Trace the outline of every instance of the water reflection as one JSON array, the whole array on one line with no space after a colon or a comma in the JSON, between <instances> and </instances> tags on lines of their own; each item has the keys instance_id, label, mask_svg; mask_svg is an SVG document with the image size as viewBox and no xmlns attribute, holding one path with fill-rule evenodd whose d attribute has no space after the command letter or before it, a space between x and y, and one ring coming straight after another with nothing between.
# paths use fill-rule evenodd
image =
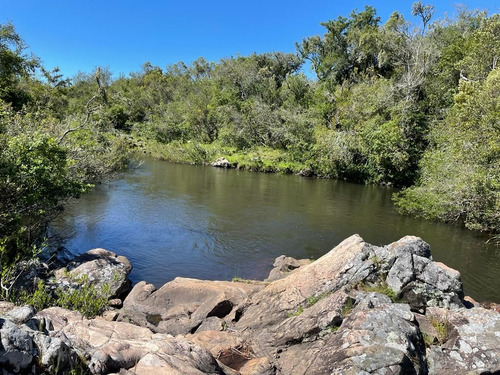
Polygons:
<instances>
[{"instance_id":1,"label":"water reflection","mask_svg":"<svg viewBox=\"0 0 500 375\"><path fill-rule=\"evenodd\" d=\"M391 201L392 189L351 184L330 180L306 179L295 176L269 175L197 166L177 165L160 162L146 162L139 168L123 175L120 179L99 186L91 193L69 204L65 213L53 224L56 229L72 235L64 245L76 254L94 247L103 247L129 257L134 267L131 277L134 282L145 280L159 286L177 276L211 279L229 279L235 276L262 279L269 273L274 258L282 254L302 258L318 258L348 236L358 232L367 241L374 244L387 244L407 234L417 235L429 242L435 259L461 271L467 293L480 300L500 300L500 283L495 276L500 264L499 248L485 244L486 238L478 234L452 226L397 215Z\"/></svg>"}]
</instances>

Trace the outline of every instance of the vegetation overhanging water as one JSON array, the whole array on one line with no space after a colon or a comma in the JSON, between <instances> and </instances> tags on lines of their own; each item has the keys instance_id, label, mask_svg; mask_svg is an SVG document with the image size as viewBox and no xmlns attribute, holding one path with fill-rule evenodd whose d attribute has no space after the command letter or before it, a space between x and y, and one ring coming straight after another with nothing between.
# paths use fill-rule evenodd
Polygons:
<instances>
[{"instance_id":1,"label":"vegetation overhanging water","mask_svg":"<svg viewBox=\"0 0 500 375\"><path fill-rule=\"evenodd\" d=\"M282 254L298 258L318 258L350 235L358 232L367 242L377 245L385 245L408 234L420 236L430 244L434 259L460 270L467 294L479 300L500 301L500 281L496 275L500 265L500 247L485 244L487 237L460 227L403 216L397 213L391 200L392 188L360 185L333 180L303 178L298 176L242 172L201 166L180 165L157 161L147 161L137 169L126 172L116 180L97 186L94 191L70 203L63 215L53 225L64 236L70 237L64 245L72 252L83 252L95 247L102 247L128 257L134 266L131 277L134 282L145 280L158 286L178 276L206 279L230 279L234 277L264 279L271 268L274 258Z\"/></svg>"},{"instance_id":2,"label":"vegetation overhanging water","mask_svg":"<svg viewBox=\"0 0 500 375\"><path fill-rule=\"evenodd\" d=\"M360 182L406 187L394 198L400 212L448 222L460 222L470 229L498 234L500 230L500 102L499 31L500 15L461 8L453 19L436 20L433 6L416 2L411 9L416 25L395 11L383 24L372 6L322 23L326 30L323 36L306 37L296 45L296 53L274 52L224 58L212 63L201 58L187 65L182 62L162 68L146 62L141 71L114 79L110 71L104 68L67 78L56 68L48 72L38 58L26 52L26 45L11 23L0 25L0 220L0 262L2 266L0 298L8 298L19 266L36 256L45 227L67 199L79 196L111 173L127 165L131 149L138 149L168 160L204 164L223 156L240 168L265 171L296 172ZM495 263L495 253L489 251L475 274L490 274L488 266ZM198 231L199 225L191 229L191 235L205 240L217 252L211 232ZM446 253L466 264L471 257L459 257L461 247L454 243ZM309 60L317 79L308 78L300 68ZM212 207L196 214L216 221ZM464 238L483 238L478 234L469 233ZM261 212L262 217L273 217L274 212ZM292 210L285 221L298 214ZM364 232L362 225L352 231ZM335 224L342 229L343 221Z\"/></svg>"}]
</instances>

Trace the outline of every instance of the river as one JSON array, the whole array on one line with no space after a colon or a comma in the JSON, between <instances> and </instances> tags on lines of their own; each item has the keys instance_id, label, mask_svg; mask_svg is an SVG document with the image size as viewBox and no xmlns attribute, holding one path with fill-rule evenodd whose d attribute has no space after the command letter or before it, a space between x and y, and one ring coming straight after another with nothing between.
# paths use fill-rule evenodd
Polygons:
<instances>
[{"instance_id":1,"label":"river","mask_svg":"<svg viewBox=\"0 0 500 375\"><path fill-rule=\"evenodd\" d=\"M200 166L180 165L157 161L147 161L138 167L120 175L117 179L97 186L92 192L70 202L61 216L51 226L65 239L64 246L75 255L96 247L101 247L128 257L134 267L130 277L134 283L144 279L158 287L178 276L205 279L230 279L234 277L261 279L266 277L276 257L283 254L297 258L317 259L350 235L358 232L367 242L377 245L385 245L409 234L419 236L430 244L434 260L440 261L460 271L466 292L475 299L500 302L500 248L496 245L487 245L485 236L459 227L400 215L395 210L391 200L392 188L360 185L332 180L302 178L297 176L256 173Z\"/></svg>"}]
</instances>

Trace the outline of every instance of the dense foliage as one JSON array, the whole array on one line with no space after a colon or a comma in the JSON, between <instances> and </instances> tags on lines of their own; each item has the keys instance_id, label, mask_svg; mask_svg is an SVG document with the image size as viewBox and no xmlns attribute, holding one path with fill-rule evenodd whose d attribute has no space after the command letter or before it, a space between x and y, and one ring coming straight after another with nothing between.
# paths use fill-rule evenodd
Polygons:
<instances>
[{"instance_id":1,"label":"dense foliage","mask_svg":"<svg viewBox=\"0 0 500 375\"><path fill-rule=\"evenodd\" d=\"M384 24L372 6L323 23L325 35L308 37L297 43L297 53L277 52L225 58L215 63L200 58L189 65L180 62L163 69L145 62L141 71L117 78L104 68L67 79L57 68L48 72L36 57L27 55L24 43L11 24L0 25L0 233L3 258L14 261L24 252L29 255L49 219L56 214L65 199L77 196L113 171L126 166L130 149L135 148L159 158L179 162L209 163L222 155L239 168L271 172L295 173L299 172L366 183L388 184L406 188L395 199L402 212L449 221L462 221L470 228L495 232L500 231L500 119L499 99L500 16L460 9L455 19L434 21L434 7L417 2L412 9L416 26L395 12ZM316 79L309 78L302 69L307 60L316 74Z\"/></svg>"},{"instance_id":2,"label":"dense foliage","mask_svg":"<svg viewBox=\"0 0 500 375\"><path fill-rule=\"evenodd\" d=\"M19 268L23 269L23 261L37 253L34 249L39 245L48 221L62 209L61 204L68 198L77 197L84 192L95 182L126 164L128 151L122 135L112 131L112 126L102 120L108 108L106 104L106 88L100 71L77 84L72 84L55 69L52 73L44 70L37 59L24 53L24 43L11 24L0 25L0 227L0 296L7 297L18 274Z\"/></svg>"}]
</instances>

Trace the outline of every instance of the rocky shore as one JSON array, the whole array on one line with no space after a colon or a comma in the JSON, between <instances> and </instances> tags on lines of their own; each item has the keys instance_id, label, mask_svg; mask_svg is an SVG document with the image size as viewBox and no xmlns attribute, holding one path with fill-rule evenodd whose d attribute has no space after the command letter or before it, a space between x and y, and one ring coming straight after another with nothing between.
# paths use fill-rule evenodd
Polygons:
<instances>
[{"instance_id":1,"label":"rocky shore","mask_svg":"<svg viewBox=\"0 0 500 375\"><path fill-rule=\"evenodd\" d=\"M100 317L87 319L77 312L53 307L36 312L33 307L0 302L0 374L63 373L124 374L224 374L228 375L277 374L491 374L500 371L500 314L495 303L485 307L464 295L459 272L432 260L429 245L419 238L410 236L383 247L370 245L354 234L315 262L280 256L267 280L205 281L178 277L158 289L145 282L138 282L128 294L130 283L126 276L132 269L127 259L102 249L95 249L77 258L64 269L55 272L55 283L70 285L73 275L84 274L96 285L111 285L111 308Z\"/></svg>"}]
</instances>

